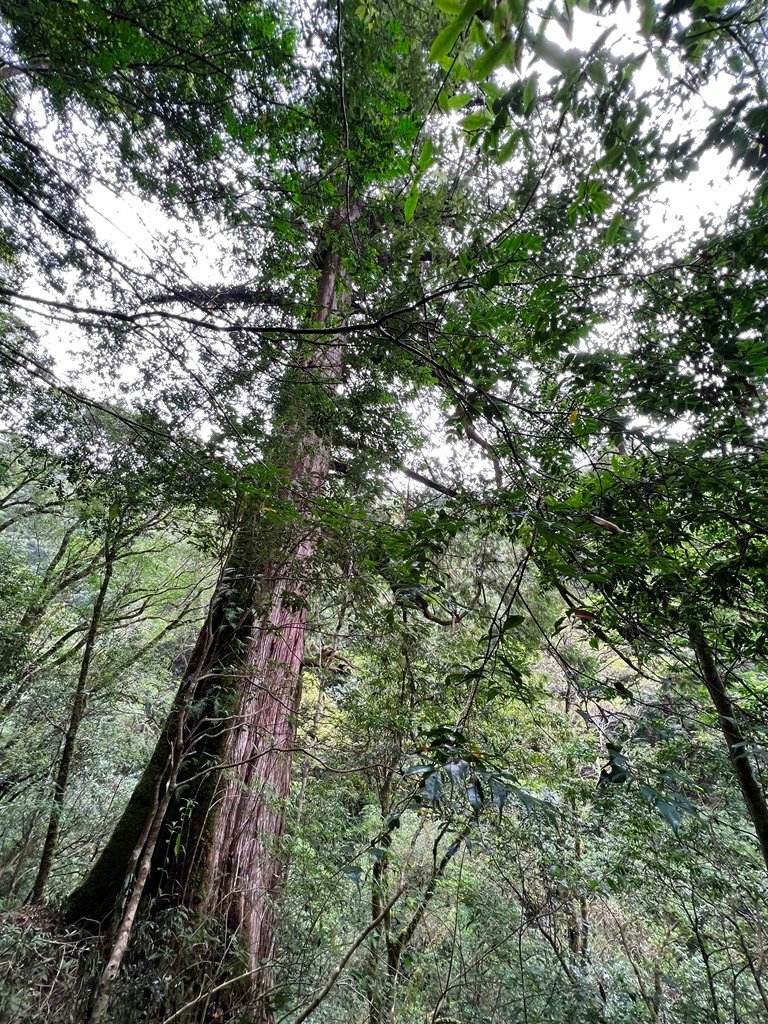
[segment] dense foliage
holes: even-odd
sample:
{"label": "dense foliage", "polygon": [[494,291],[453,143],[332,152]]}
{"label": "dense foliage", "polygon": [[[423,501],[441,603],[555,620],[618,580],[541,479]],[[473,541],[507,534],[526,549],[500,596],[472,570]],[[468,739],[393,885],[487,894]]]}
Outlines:
{"label": "dense foliage", "polygon": [[[768,1015],[768,873],[765,429],[768,370],[765,155],[768,126],[765,13],[759,1],[497,2],[259,4],[231,0],[16,0],[0,3],[0,366],[4,372],[0,480],[0,1017],[11,1022],[364,1022],[368,1024],[750,1024]],[[702,216],[674,216],[698,200]]]}

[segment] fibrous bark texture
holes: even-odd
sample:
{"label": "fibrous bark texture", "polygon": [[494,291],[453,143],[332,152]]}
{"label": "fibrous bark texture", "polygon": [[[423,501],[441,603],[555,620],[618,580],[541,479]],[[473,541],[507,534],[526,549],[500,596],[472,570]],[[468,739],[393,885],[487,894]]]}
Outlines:
{"label": "fibrous bark texture", "polygon": [[[308,529],[296,542],[287,559],[262,571],[255,618],[242,665],[238,709],[228,725],[222,760],[223,769],[216,792],[214,817],[203,876],[202,910],[223,913],[247,951],[254,974],[257,989],[264,992],[270,983],[270,972],[263,966],[274,958],[274,896],[284,867],[279,844],[283,836],[284,806],[290,789],[292,752],[296,733],[296,715],[301,695],[301,676],[307,617],[306,588],[316,543],[314,532]],[[303,439],[300,464],[293,468],[292,478],[304,482],[302,504],[320,493],[327,473],[328,453],[315,439],[311,450]]]}

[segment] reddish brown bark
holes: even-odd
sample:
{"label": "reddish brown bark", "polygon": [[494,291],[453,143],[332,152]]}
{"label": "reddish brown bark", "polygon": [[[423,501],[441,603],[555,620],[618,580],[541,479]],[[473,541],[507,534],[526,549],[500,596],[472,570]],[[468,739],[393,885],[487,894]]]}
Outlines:
{"label": "reddish brown bark", "polygon": [[[305,647],[307,578],[315,552],[316,536],[309,530],[297,543],[289,560],[279,567],[269,568],[263,573],[257,606],[264,610],[254,625],[242,671],[241,700],[224,745],[223,765],[229,766],[220,783],[215,819],[205,865],[203,911],[224,912],[230,926],[247,950],[252,971],[272,959],[274,954],[274,898],[285,864],[279,848],[284,826],[284,805],[290,789],[292,752],[296,734],[296,715],[301,695],[301,669]],[[293,483],[302,483],[302,505],[317,497],[325,483],[329,461],[328,450],[314,437],[309,447],[306,435],[300,443],[304,453],[292,474]],[[270,973],[265,969],[254,975],[262,994],[271,984]],[[266,1008],[262,1020],[271,1019]]]}

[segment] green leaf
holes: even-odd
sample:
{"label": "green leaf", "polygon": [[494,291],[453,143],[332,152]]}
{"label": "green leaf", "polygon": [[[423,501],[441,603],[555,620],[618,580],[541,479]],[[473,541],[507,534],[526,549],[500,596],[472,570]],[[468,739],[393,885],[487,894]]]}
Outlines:
{"label": "green leaf", "polygon": [[476,131],[484,128],[491,124],[493,119],[489,112],[486,111],[470,114],[464,117],[461,122],[461,127],[467,131]]}
{"label": "green leaf", "polygon": [[464,26],[464,22],[462,18],[457,18],[442,30],[434,40],[430,53],[430,59],[438,62],[441,58],[446,57],[455,44]]}
{"label": "green leaf", "polygon": [[512,40],[506,37],[488,48],[485,52],[474,64],[472,70],[472,76],[474,80],[481,80],[487,77],[497,68],[503,64],[514,60],[514,46]]}
{"label": "green leaf", "polygon": [[605,87],[608,83],[608,78],[604,62],[600,60],[596,59],[591,61],[587,68],[587,74],[595,84],[601,87]]}
{"label": "green leaf", "polygon": [[404,205],[404,219],[406,224],[411,222],[414,216],[419,197],[419,189],[417,183],[414,182]]}
{"label": "green leaf", "polygon": [[461,60],[456,57],[452,58],[447,56],[439,59],[438,63],[446,72],[450,72],[451,78],[457,82],[469,81],[471,78],[471,74],[467,65]]}
{"label": "green leaf", "polygon": [[605,240],[607,244],[611,245],[620,240],[626,223],[620,213],[616,213],[613,217],[607,230],[606,229]]}
{"label": "green leaf", "polygon": [[646,37],[650,36],[656,21],[657,10],[655,0],[639,0],[640,4],[640,31]]}
{"label": "green leaf", "polygon": [[609,169],[614,167],[624,158],[626,147],[621,143],[613,146],[600,158],[595,162],[594,166],[596,170],[601,169]]}
{"label": "green leaf", "polygon": [[476,47],[484,49],[492,44],[492,39],[482,20],[473,18],[470,23],[469,30],[469,39]]}
{"label": "green leaf", "polygon": [[532,74],[526,79],[523,90],[522,99],[523,111],[526,116],[530,114],[534,108],[536,104],[538,93],[538,78],[537,74]]}
{"label": "green leaf", "polygon": [[508,631],[522,625],[525,621],[525,615],[514,614],[507,617],[507,618],[501,626],[500,635],[504,635]]}
{"label": "green leaf", "polygon": [[462,5],[460,0],[434,0],[436,7],[443,13],[454,17],[460,14],[462,10]]}
{"label": "green leaf", "polygon": [[522,137],[522,133],[520,129],[515,129],[510,135],[508,139],[500,149],[496,156],[497,163],[502,164],[506,162],[515,152]]}
{"label": "green leaf", "polygon": [[457,94],[446,99],[446,106],[448,110],[457,110],[461,109],[469,103],[474,98],[474,94],[465,92]]}
{"label": "green leaf", "polygon": [[468,0],[460,12],[438,35],[433,42],[429,55],[431,60],[438,61],[442,58],[447,56],[455,44],[464,28],[468,24],[475,13],[483,4],[477,0]]}
{"label": "green leaf", "polygon": [[421,150],[418,161],[418,170],[422,173],[433,163],[434,145],[431,139],[428,138],[424,143]]}

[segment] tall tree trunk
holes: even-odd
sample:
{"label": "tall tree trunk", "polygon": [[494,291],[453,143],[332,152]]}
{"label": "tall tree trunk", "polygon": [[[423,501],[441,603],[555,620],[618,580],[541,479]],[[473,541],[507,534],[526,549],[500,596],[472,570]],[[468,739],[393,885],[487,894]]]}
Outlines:
{"label": "tall tree trunk", "polygon": [[[282,578],[276,574],[260,597],[270,610],[255,624],[244,667],[243,691],[237,714],[229,724],[222,757],[227,774],[220,774],[216,798],[217,806],[199,885],[202,912],[225,913],[228,927],[247,950],[251,971],[270,962],[274,955],[274,898],[284,863],[279,847],[284,825],[284,805],[290,786],[292,749],[295,743],[296,715],[300,698],[300,675],[305,640],[306,610],[297,578]],[[269,970],[263,969],[253,976],[262,995],[273,984]],[[306,565],[314,551],[314,543],[308,539],[302,543],[299,556]],[[271,1019],[266,1011],[261,1019]]]}
{"label": "tall tree trunk", "polygon": [[[71,895],[67,909],[70,920],[109,918],[146,841],[147,808],[159,782],[174,772],[173,795],[152,849],[152,869],[144,883],[147,893],[162,891],[168,899],[220,917],[246,950],[252,972],[255,1022],[268,1024],[273,1018],[266,995],[273,983],[267,965],[274,955],[274,900],[282,872],[281,843],[295,734],[307,616],[308,581],[317,544],[317,531],[311,524],[312,508],[325,486],[331,451],[312,423],[311,392],[329,387],[340,376],[342,351],[335,343],[315,347],[307,343],[286,383],[283,403],[276,418],[271,460],[281,466],[285,491],[276,497],[292,506],[294,514],[275,529],[256,502],[248,501],[188,669],[156,749],[106,847],[81,886]],[[335,310],[341,262],[336,242],[323,253],[315,320],[322,325]]]}
{"label": "tall tree trunk", "polygon": [[724,681],[718,669],[713,653],[699,626],[693,626],[690,631],[690,639],[699,664],[701,675],[719,718],[721,730],[725,739],[730,759],[749,814],[754,826],[765,865],[768,870],[768,806],[765,795],[755,775],[747,751],[746,739],[740,728],[735,707],[729,695]]}
{"label": "tall tree trunk", "polygon": [[105,601],[113,572],[116,549],[108,538],[105,544],[105,563],[101,582],[92,611],[79,671],[78,678],[63,746],[54,784],[53,803],[37,875],[28,902],[37,902],[41,900],[50,875],[59,834],[62,809],[68,785],[70,772],[78,735],[87,704],[87,685]]}

